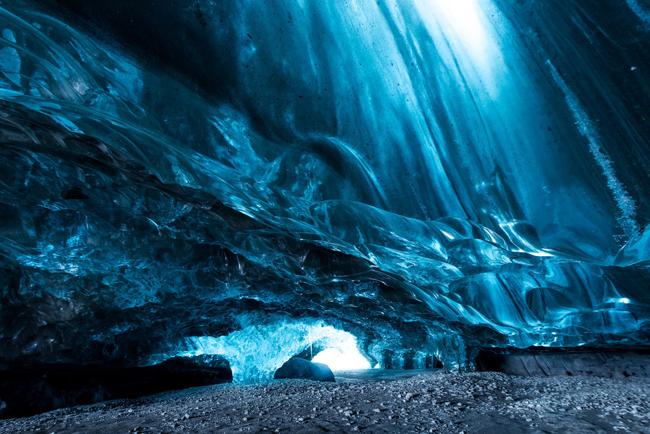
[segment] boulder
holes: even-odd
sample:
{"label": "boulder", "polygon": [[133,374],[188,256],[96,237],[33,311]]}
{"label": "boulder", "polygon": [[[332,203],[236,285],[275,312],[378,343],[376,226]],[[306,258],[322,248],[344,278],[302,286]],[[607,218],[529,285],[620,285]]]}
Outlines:
{"label": "boulder", "polygon": [[317,381],[335,382],[334,376],[331,370],[327,365],[313,362],[297,357],[293,357],[283,364],[275,373],[274,378],[277,379],[305,379]]}
{"label": "boulder", "polygon": [[136,367],[108,365],[40,364],[8,365],[0,365],[0,418],[22,416],[26,416],[62,407],[89,404],[111,399],[132,398],[173,390],[233,381],[229,363],[222,358],[201,356],[192,358],[173,358],[157,365]]}
{"label": "boulder", "polygon": [[610,349],[588,348],[562,349],[536,348],[524,349],[501,350],[493,349],[484,349],[480,350],[475,361],[477,371],[494,371],[523,376],[545,376],[576,375],[606,377],[650,377],[650,351],[646,349]]}

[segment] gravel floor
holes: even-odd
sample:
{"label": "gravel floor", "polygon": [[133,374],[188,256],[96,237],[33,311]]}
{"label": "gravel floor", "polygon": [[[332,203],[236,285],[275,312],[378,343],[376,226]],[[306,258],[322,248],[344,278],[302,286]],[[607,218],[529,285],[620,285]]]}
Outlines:
{"label": "gravel floor", "polygon": [[120,400],[95,405],[63,409],[27,418],[0,421],[0,433],[32,432],[57,433],[88,432],[117,433],[121,432],[168,433],[183,431],[192,432],[312,432],[331,431],[476,433],[569,432],[650,432],[650,378],[545,377],[529,378],[493,373],[474,373],[454,374],[441,371],[396,374],[380,370],[369,375],[347,375],[337,378],[337,383],[321,383],[297,380],[282,380],[264,385],[238,386],[228,384],[189,389],[131,401]]}

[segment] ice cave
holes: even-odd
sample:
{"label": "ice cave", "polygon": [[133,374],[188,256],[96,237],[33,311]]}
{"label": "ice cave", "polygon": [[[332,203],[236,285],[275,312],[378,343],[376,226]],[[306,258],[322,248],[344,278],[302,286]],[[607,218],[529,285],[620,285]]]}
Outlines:
{"label": "ice cave", "polygon": [[[0,0],[0,432],[84,432],[102,428],[106,432],[234,431],[502,432],[507,423],[520,423],[513,432],[645,431],[650,423],[650,31],[650,0]],[[560,386],[576,403],[568,413],[549,409],[558,424],[545,426],[519,408],[515,382],[526,382],[530,394]],[[270,406],[283,394],[298,403],[340,392],[347,401],[299,416],[295,408],[265,413],[241,408]],[[168,392],[189,386],[233,410],[174,410]],[[431,394],[474,389],[487,380],[513,388],[501,395],[481,392],[452,412]],[[634,408],[593,423],[573,412],[594,407],[605,389]],[[109,421],[82,404],[105,403],[109,399],[133,410]],[[404,407],[422,404],[417,417],[388,417],[389,401]],[[132,420],[134,404],[156,407],[157,419]],[[393,397],[365,396],[380,385],[393,391]],[[279,376],[280,369],[300,371],[298,378]],[[326,383],[307,380],[326,369]],[[504,408],[482,404],[489,394]],[[532,399],[549,400],[552,393],[541,392]]]}

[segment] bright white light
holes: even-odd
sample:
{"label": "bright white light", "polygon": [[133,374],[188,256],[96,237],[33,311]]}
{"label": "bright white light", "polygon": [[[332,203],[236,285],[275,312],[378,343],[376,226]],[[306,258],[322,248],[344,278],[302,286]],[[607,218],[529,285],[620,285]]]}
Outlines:
{"label": "bright white light", "polygon": [[501,39],[498,34],[498,27],[493,23],[498,20],[495,15],[497,12],[492,4],[491,0],[418,0],[413,3],[427,26],[439,53],[445,61],[451,67],[458,64],[463,75],[477,86],[483,86],[494,98],[498,93],[499,76],[504,64],[500,44]]}
{"label": "bright white light", "polygon": [[630,299],[625,297],[618,299],[619,302],[624,304],[628,304],[630,303]]}
{"label": "bright white light", "polygon": [[482,18],[480,6],[478,0],[439,0],[432,3],[437,9],[437,13],[443,16],[454,33],[458,36],[474,56],[485,56],[488,45],[489,36]]}
{"label": "bright white light", "polygon": [[415,4],[424,20],[429,24],[435,39],[441,38],[446,43],[450,43],[456,56],[462,56],[462,52],[468,55],[483,68],[488,68],[490,63],[498,59],[494,58],[499,56],[498,49],[495,45],[489,22],[485,16],[483,8],[488,3],[478,0],[419,0]]}
{"label": "bright white light", "polygon": [[360,353],[356,347],[351,348],[346,348],[342,350],[334,348],[329,348],[322,351],[312,358],[313,362],[326,364],[332,371],[339,371],[365,369],[370,369],[370,362]]}

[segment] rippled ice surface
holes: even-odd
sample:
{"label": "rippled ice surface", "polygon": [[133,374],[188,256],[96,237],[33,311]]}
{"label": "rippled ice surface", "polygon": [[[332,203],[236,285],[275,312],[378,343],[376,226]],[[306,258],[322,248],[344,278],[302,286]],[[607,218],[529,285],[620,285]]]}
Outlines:
{"label": "rippled ice surface", "polygon": [[560,2],[489,0],[352,1],[348,2],[264,1],[85,2],[80,0],[38,1],[0,1],[0,291],[0,359],[5,360],[150,363],[169,356],[217,351],[244,368],[241,381],[268,377],[283,361],[313,344],[337,347],[342,330],[351,333],[373,365],[412,360],[416,366],[433,354],[450,367],[465,367],[474,348],[482,346],[640,345],[650,343],[650,160],[649,5],[644,1]]}

